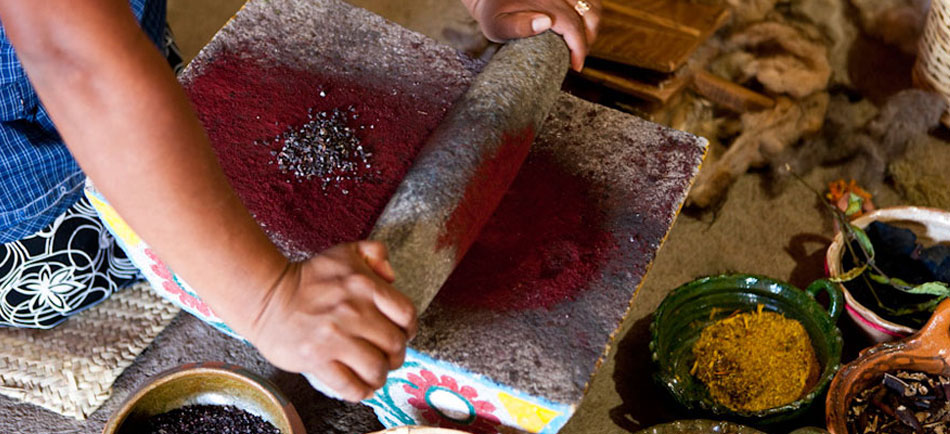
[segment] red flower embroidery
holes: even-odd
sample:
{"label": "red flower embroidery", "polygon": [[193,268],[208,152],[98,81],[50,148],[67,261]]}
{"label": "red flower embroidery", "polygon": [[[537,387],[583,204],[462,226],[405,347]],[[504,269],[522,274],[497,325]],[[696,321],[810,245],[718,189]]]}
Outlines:
{"label": "red flower embroidery", "polygon": [[417,375],[409,372],[407,378],[415,387],[411,385],[404,385],[404,390],[412,396],[407,400],[409,404],[418,409],[422,410],[422,415],[429,423],[436,424],[440,427],[461,430],[478,434],[493,434],[498,432],[496,426],[500,424],[499,418],[492,414],[495,410],[495,406],[486,400],[477,400],[478,394],[474,388],[466,385],[460,388],[454,378],[444,375],[440,378],[430,371],[424,369]]}
{"label": "red flower embroidery", "polygon": [[163,289],[170,294],[177,296],[182,306],[191,308],[206,316],[210,316],[211,314],[210,308],[200,300],[192,296],[179,287],[177,284],[169,280],[163,282]]}
{"label": "red flower embroidery", "polygon": [[172,274],[168,268],[154,253],[151,249],[145,249],[145,253],[148,258],[154,262],[150,268],[156,275],[162,279],[162,287],[169,294],[177,296],[182,306],[189,307],[207,317],[212,315],[210,308],[202,301],[184,291],[174,280]]}
{"label": "red flower embroidery", "polygon": [[144,252],[148,258],[152,260],[154,262],[161,264],[163,264],[161,260],[154,253],[150,248],[145,248]]}

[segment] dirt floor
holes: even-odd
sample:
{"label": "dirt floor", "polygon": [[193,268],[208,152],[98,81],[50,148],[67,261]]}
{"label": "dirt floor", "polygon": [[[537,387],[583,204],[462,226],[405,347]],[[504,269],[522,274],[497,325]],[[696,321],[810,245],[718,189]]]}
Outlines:
{"label": "dirt floor", "polygon": [[[603,367],[590,386],[589,394],[563,433],[625,433],[686,415],[672,413],[673,407],[651,381],[652,369],[647,348],[650,314],[670,290],[696,277],[725,272],[754,273],[787,280],[800,287],[823,275],[824,250],[833,234],[830,219],[819,206],[815,195],[802,187],[793,184],[777,195],[769,193],[766,177],[757,172],[739,178],[720,208],[702,213],[686,211],[679,217],[659,254]],[[354,2],[415,30],[470,51],[480,48],[479,41],[470,37],[472,24],[454,0],[355,0]],[[242,0],[169,0],[169,21],[187,58],[192,56],[242,4]],[[935,139],[914,146],[909,153],[919,157],[905,164],[929,183],[950,184],[950,180],[942,169],[950,160],[950,148],[946,142]],[[876,192],[875,202],[881,207],[905,204],[938,205],[932,195],[910,194],[915,202],[904,199],[892,189],[885,187]],[[805,177],[812,186],[819,187],[841,175],[843,167],[818,168]],[[150,359],[142,366],[132,367],[118,382],[125,384],[139,382],[128,377],[149,375],[157,365]],[[196,329],[195,339],[210,338],[204,330],[188,321],[174,326]],[[284,374],[282,383],[290,383],[293,392],[302,391],[302,386]],[[866,74],[866,82],[882,81],[871,68]],[[847,336],[855,336],[846,318],[841,319]],[[163,353],[161,360],[172,361],[182,357]],[[817,425],[822,421],[817,411],[811,420]],[[29,414],[33,417],[43,417],[41,409]],[[366,412],[357,412],[352,417],[370,417]],[[319,410],[319,406],[301,411]],[[845,351],[853,355],[854,347]]]}

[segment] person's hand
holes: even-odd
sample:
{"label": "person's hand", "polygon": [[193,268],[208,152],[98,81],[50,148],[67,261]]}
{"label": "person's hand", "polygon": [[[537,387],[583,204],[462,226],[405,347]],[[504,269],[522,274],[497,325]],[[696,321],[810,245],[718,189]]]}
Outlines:
{"label": "person's hand", "polygon": [[[381,243],[362,242],[335,247],[304,263],[290,264],[258,225],[231,188],[191,104],[163,58],[138,23],[126,0],[24,2],[15,0],[0,0],[2,26],[38,95],[54,120],[58,131],[85,172],[126,220],[234,331],[251,341],[272,363],[286,370],[311,373],[350,400],[358,400],[383,383],[388,370],[402,364],[407,339],[415,332],[415,312],[409,301],[389,285],[394,276]],[[63,70],[71,72],[68,80],[63,80]],[[124,141],[110,140],[119,135]]]}
{"label": "person's hand", "polygon": [[412,338],[416,331],[416,312],[409,300],[390,285],[394,277],[384,246],[376,242],[363,241],[333,247],[305,262],[291,264],[270,294],[255,321],[249,339],[271,363],[284,370],[312,374],[346,400],[359,402],[384,385],[389,370],[398,368],[404,361],[407,340]]}
{"label": "person's hand", "polygon": [[478,21],[483,32],[488,39],[497,42],[536,35],[549,29],[563,36],[571,52],[571,60],[572,68],[577,71],[581,70],[590,45],[596,37],[602,9],[600,0],[583,0],[579,9],[583,10],[584,5],[590,6],[583,15],[575,8],[578,0],[463,0],[473,17]]}

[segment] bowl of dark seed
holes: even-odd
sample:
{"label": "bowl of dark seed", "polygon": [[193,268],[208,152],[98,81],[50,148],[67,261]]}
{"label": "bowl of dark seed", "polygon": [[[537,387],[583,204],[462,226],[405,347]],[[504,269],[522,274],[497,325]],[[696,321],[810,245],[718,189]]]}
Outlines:
{"label": "bowl of dark seed", "polygon": [[842,368],[831,383],[826,401],[826,420],[829,431],[834,434],[854,434],[883,433],[950,434],[950,332],[950,300],[945,300],[938,307],[925,326],[913,335],[903,340],[881,344],[864,351],[858,359]]}
{"label": "bowl of dark seed", "polygon": [[106,423],[102,434],[210,434],[231,433],[264,434],[306,434],[301,419],[292,405],[274,385],[267,380],[241,367],[218,362],[206,362],[184,365],[165,372],[133,393]]}

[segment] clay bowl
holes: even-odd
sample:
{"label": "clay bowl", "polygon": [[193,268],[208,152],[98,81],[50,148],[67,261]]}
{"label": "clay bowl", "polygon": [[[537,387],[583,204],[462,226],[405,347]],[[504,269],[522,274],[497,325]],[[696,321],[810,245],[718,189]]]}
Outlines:
{"label": "clay bowl", "polygon": [[701,420],[682,420],[664,424],[657,425],[638,431],[634,434],[764,434],[763,432],[749,427],[728,422],[699,419]]}
{"label": "clay bowl", "polygon": [[401,427],[398,427],[376,432],[369,434],[469,434],[464,432],[450,429],[419,426],[405,426]]}
{"label": "clay bowl", "polygon": [[274,425],[284,434],[306,434],[301,419],[292,405],[280,391],[269,381],[239,366],[218,362],[207,362],[195,364],[187,364],[162,373],[155,379],[141,387],[126,400],[107,422],[102,434],[125,434],[122,428],[143,419],[188,405],[199,404],[231,405],[261,417]]}
{"label": "clay bowl", "polygon": [[[912,207],[895,207],[876,210],[851,222],[862,229],[876,221],[884,222],[912,230],[917,236],[919,241],[928,244],[950,241],[950,212],[930,208]],[[913,328],[886,320],[855,300],[844,285],[839,284],[845,298],[845,306],[847,314],[873,342],[878,343],[903,338],[915,332]],[[826,264],[830,277],[842,275],[841,259],[846,250],[843,239],[843,235],[839,232],[826,252]]]}
{"label": "clay bowl", "polygon": [[[652,357],[658,368],[654,378],[681,404],[691,411],[700,411],[721,418],[754,425],[766,425],[795,418],[805,411],[828,384],[839,366],[842,347],[841,333],[834,324],[842,311],[843,299],[838,287],[825,280],[818,280],[803,291],[787,283],[759,276],[738,274],[701,278],[688,283],[670,293],[657,309],[651,328],[652,339],[650,345]],[[704,327],[737,311],[754,311],[760,303],[765,310],[776,312],[801,323],[809,335],[821,368],[821,373],[816,383],[805,396],[789,404],[757,412],[735,411],[715,402],[710,396],[705,386],[689,372],[694,361],[691,350]],[[830,300],[829,310],[824,309],[814,298],[821,291],[828,292]]]}
{"label": "clay bowl", "polygon": [[853,398],[861,391],[882,380],[884,373],[899,370],[911,370],[950,376],[950,300],[945,300],[938,307],[926,325],[915,334],[903,340],[883,343],[862,352],[858,359],[842,368],[832,381],[826,401],[826,421],[829,431],[833,434],[848,434],[846,420],[848,408]]}

